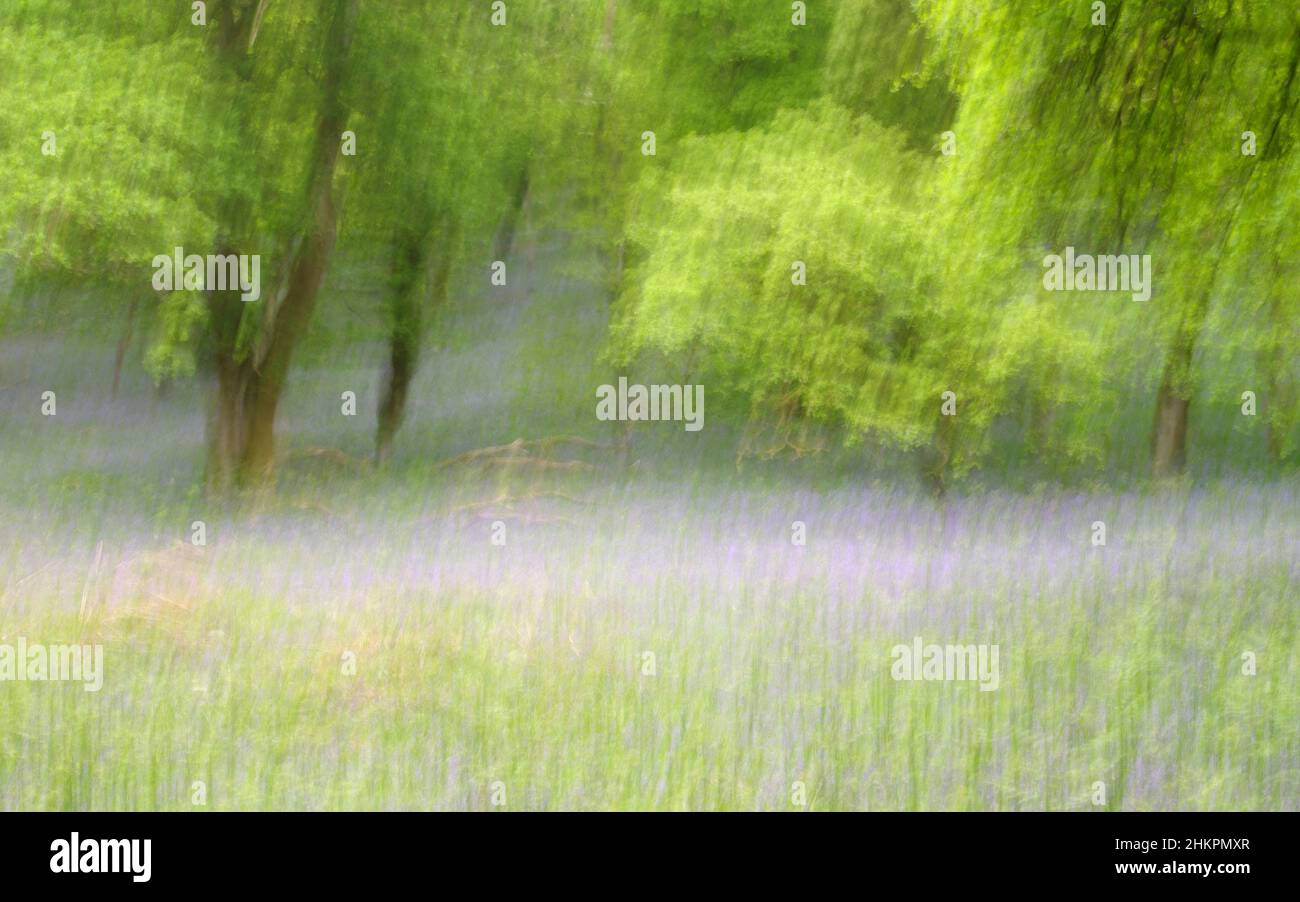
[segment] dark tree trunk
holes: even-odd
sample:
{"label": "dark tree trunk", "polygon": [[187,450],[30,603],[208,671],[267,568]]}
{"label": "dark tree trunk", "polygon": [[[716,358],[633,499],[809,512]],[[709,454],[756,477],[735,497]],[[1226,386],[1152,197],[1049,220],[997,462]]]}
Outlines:
{"label": "dark tree trunk", "polygon": [[1208,292],[1194,302],[1175,334],[1165,361],[1160,385],[1157,396],[1152,441],[1152,473],[1155,478],[1162,479],[1180,474],[1185,469],[1190,406],[1194,391],[1192,372],[1195,347],[1208,307]]}
{"label": "dark tree trunk", "polygon": [[[247,379],[250,369],[240,355],[237,342],[245,310],[237,289],[208,292],[211,359],[214,387],[208,415],[206,483],[210,492],[223,493],[238,483],[240,461],[245,442],[244,403]],[[224,246],[218,252],[224,255],[235,253],[232,247]]]}
{"label": "dark tree trunk", "polygon": [[421,238],[408,236],[395,241],[391,287],[389,354],[384,380],[384,386],[378,409],[375,448],[376,462],[383,463],[389,458],[394,438],[404,419],[409,387],[417,367],[421,333],[423,326],[423,311],[420,297],[426,260],[426,248]]}
{"label": "dark tree trunk", "polygon": [[217,365],[215,392],[209,415],[208,432],[208,463],[206,479],[209,490],[220,493],[228,490],[239,482],[239,465],[246,438],[244,405],[246,370],[241,365],[219,361]]}
{"label": "dark tree trunk", "polygon": [[1153,476],[1158,479],[1170,477],[1183,471],[1186,460],[1186,443],[1190,398],[1182,395],[1171,379],[1171,373],[1168,364],[1157,397],[1152,460]]}
{"label": "dark tree trunk", "polygon": [[317,139],[318,155],[309,192],[312,198],[309,230],[290,273],[286,297],[278,309],[261,366],[251,374],[247,384],[246,437],[240,472],[245,480],[262,481],[271,476],[274,452],[274,425],[277,408],[285,383],[291,358],[312,316],[322,281],[332,254],[337,232],[337,218],[332,189],[332,179],[340,148],[339,135],[344,124],[342,111],[340,107],[331,114],[322,116]]}
{"label": "dark tree trunk", "polygon": [[[216,393],[209,419],[207,485],[220,492],[233,486],[266,482],[273,472],[275,417],[292,356],[310,321],[337,236],[337,214],[332,183],[341,149],[340,137],[346,126],[346,112],[341,99],[343,75],[355,20],[356,0],[322,0],[332,11],[325,53],[326,69],[311,166],[306,185],[306,223],[301,237],[294,243],[282,299],[276,304],[278,291],[264,292],[260,339],[253,349],[241,349],[237,343],[245,307],[237,290],[211,293],[211,322]],[[232,222],[244,221],[242,216],[232,216]]]}
{"label": "dark tree trunk", "polygon": [[[375,447],[376,462],[383,463],[390,458],[394,439],[405,418],[410,385],[418,368],[420,348],[425,329],[426,305],[440,305],[445,300],[451,265],[451,253],[447,251],[432,251],[429,246],[429,232],[406,233],[398,237],[394,245],[389,352],[377,420]],[[445,219],[439,230],[447,248],[455,242],[448,236]]]}

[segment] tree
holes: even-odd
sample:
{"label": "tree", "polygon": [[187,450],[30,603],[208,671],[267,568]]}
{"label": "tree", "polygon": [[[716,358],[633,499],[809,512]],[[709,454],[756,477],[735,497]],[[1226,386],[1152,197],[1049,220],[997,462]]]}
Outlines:
{"label": "tree", "polygon": [[[483,279],[490,263],[511,256],[524,210],[537,182],[552,188],[539,160],[562,159],[571,126],[581,117],[580,101],[597,6],[591,3],[514,7],[505,26],[496,27],[482,8],[470,6],[449,14],[416,2],[398,6],[395,15],[368,23],[358,77],[371,101],[366,122],[371,148],[361,155],[356,191],[361,202],[346,230],[353,247],[374,247],[391,260],[387,299],[389,347],[376,430],[376,457],[385,461],[402,422],[432,310],[444,304],[454,275]],[[441,39],[432,45],[422,36],[437,32]]]}
{"label": "tree", "polygon": [[644,261],[631,271],[611,329],[615,359],[627,363],[646,350],[703,361],[748,397],[756,417],[771,411],[846,425],[854,442],[869,437],[905,449],[919,448],[942,425],[940,400],[958,336],[968,335],[952,308],[923,300],[933,294],[923,216],[911,205],[931,163],[904,147],[904,136],[825,100],[804,110],[782,112],[767,126],[686,140],[677,145],[673,167],[646,179],[634,202],[628,237],[645,249]]}
{"label": "tree", "polygon": [[948,200],[984,240],[985,256],[1031,260],[1068,242],[1110,252],[1150,254],[1159,280],[1146,318],[1164,351],[1156,395],[1150,466],[1157,477],[1180,472],[1186,459],[1189,413],[1198,382],[1193,363],[1215,297],[1226,292],[1224,260],[1250,209],[1248,203],[1256,161],[1241,154],[1238,139],[1249,122],[1261,122],[1263,158],[1279,152],[1296,103],[1293,81],[1299,34],[1295,10],[1280,5],[1240,8],[1227,0],[1195,5],[1157,0],[1110,5],[1105,25],[1093,25],[1090,9],[1063,16],[1055,4],[1039,2],[994,3],[976,8],[949,0],[918,2],[922,20],[936,38],[936,55],[950,71],[962,104],[954,128],[962,147]]}
{"label": "tree", "polygon": [[[275,103],[315,95],[313,132],[300,170],[303,180],[300,202],[289,223],[275,223],[276,210],[261,210],[256,192],[288,174],[266,167],[254,171],[272,177],[252,186],[227,172],[234,190],[224,199],[220,243],[227,253],[247,252],[255,235],[268,225],[281,236],[278,247],[285,261],[278,271],[279,279],[255,314],[240,299],[238,291],[210,291],[210,322],[217,389],[209,429],[208,483],[215,488],[266,481],[272,473],[274,458],[274,423],[293,353],[311,318],[337,236],[338,220],[334,181],[347,121],[345,94],[357,0],[319,0],[313,5],[320,16],[313,23],[307,15],[310,6],[283,10],[287,20],[283,34],[262,29],[266,2],[230,0],[215,11],[219,17],[213,45],[232,90],[232,130],[264,161],[286,151],[279,136],[254,129],[255,115]],[[300,83],[288,97],[254,54],[255,45],[272,60],[305,59],[304,73],[317,75],[319,91],[307,92]]]}
{"label": "tree", "polygon": [[[219,190],[208,179],[194,178],[213,146],[225,143],[219,129],[224,99],[217,87],[214,67],[202,51],[203,32],[182,16],[159,16],[156,5],[146,2],[83,5],[65,0],[17,0],[0,8],[0,93],[0,163],[6,174],[5,190],[0,191],[0,255],[11,260],[21,282],[94,287],[98,304],[119,301],[132,308],[145,294],[152,298],[150,260],[176,246],[210,247],[217,225],[214,213]],[[182,292],[159,296],[148,363],[158,375],[192,371],[194,363],[189,339],[201,327],[204,312],[196,296]]]}

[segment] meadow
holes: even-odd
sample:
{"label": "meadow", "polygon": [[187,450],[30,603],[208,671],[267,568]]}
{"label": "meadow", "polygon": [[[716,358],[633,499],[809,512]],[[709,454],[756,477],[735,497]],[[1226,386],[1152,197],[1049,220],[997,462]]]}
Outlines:
{"label": "meadow", "polygon": [[[350,455],[311,456],[313,415],[290,424],[281,490],[258,503],[215,509],[194,486],[202,413],[200,387],[186,384],[160,397],[144,377],[128,379],[121,398],[108,398],[109,350],[66,338],[59,356],[39,340],[9,343],[7,360],[31,377],[23,392],[5,392],[0,447],[8,475],[0,504],[0,639],[104,645],[104,688],[92,694],[76,683],[0,684],[0,806],[6,809],[371,809],[1106,810],[1295,809],[1300,798],[1297,585],[1300,568],[1300,500],[1294,480],[1260,484],[1225,479],[1130,490],[973,490],[939,499],[904,485],[700,470],[685,478],[671,466],[626,469],[595,459],[591,469],[536,477],[526,465],[434,467],[418,446],[394,472],[378,473]],[[927,642],[994,643],[1002,650],[1000,688],[984,693],[972,682],[896,682],[889,650],[920,635]],[[34,387],[63,379],[58,416],[37,417]],[[304,397],[336,382],[338,365],[300,374]],[[479,411],[514,402],[510,381],[472,401]],[[448,432],[432,410],[412,431]],[[206,546],[191,544],[192,520],[205,520]],[[1094,522],[1107,524],[1106,545],[1093,545]],[[793,544],[793,522],[805,524],[805,545]],[[1243,653],[1255,654],[1255,675],[1243,674]],[[81,361],[75,374],[57,371],[67,358]]]}

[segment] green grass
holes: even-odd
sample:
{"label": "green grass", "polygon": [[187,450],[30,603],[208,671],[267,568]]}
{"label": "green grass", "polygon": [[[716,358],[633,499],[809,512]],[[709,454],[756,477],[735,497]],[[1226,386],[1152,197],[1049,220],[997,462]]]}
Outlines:
{"label": "green grass", "polygon": [[[105,646],[105,687],[94,694],[73,683],[0,683],[0,806],[6,809],[193,809],[192,784],[206,783],[207,809],[492,809],[492,784],[505,783],[505,809],[793,809],[792,784],[804,782],[810,809],[1295,809],[1297,802],[1297,609],[1287,561],[1260,547],[1252,564],[1212,575],[1219,557],[1182,534],[1165,563],[1135,553],[1108,579],[1108,558],[1122,548],[1090,548],[1082,537],[1063,592],[1039,592],[1029,559],[1051,551],[1031,523],[1007,535],[1003,560],[982,556],[973,531],[948,534],[947,548],[965,549],[947,591],[888,592],[870,578],[848,590],[833,583],[837,547],[785,577],[771,568],[771,556],[820,553],[736,534],[737,527],[766,528],[741,502],[695,501],[681,539],[649,550],[639,526],[613,527],[635,504],[610,498],[586,516],[592,527],[514,525],[506,548],[491,548],[484,523],[455,520],[445,534],[421,536],[416,518],[385,517],[388,540],[373,546],[357,535],[331,543],[300,522],[278,534],[235,519],[210,549],[165,551],[138,580],[111,579],[112,553],[82,580],[47,578],[67,594],[0,606],[1,640],[100,642]],[[889,648],[920,634],[928,641],[991,642],[1001,647],[1001,687],[989,693],[962,682],[895,682]],[[463,542],[466,569],[454,588],[422,568],[420,547],[436,560]],[[316,574],[325,594],[256,590],[287,570]],[[914,557],[937,569],[946,541],[927,531]],[[971,498],[961,512],[1015,529],[989,502]],[[933,529],[919,505],[879,529]],[[654,579],[634,578],[624,569],[649,552],[664,562]],[[1181,506],[1152,498],[1134,509],[1156,524]],[[1245,649],[1258,655],[1257,675],[1240,672]],[[541,550],[549,577],[535,581],[534,549]],[[1168,572],[1169,563],[1197,565],[1189,580]],[[1093,805],[1094,782],[1106,783],[1106,805]],[[344,673],[344,652],[356,654],[356,674]],[[642,673],[646,650],[655,653],[653,676]],[[722,560],[733,541],[748,552]]]}

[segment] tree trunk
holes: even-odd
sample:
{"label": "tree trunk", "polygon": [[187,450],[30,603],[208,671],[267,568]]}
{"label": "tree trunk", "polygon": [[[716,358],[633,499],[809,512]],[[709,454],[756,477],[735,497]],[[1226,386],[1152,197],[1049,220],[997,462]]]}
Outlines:
{"label": "tree trunk", "polygon": [[1186,440],[1190,398],[1181,395],[1172,380],[1168,364],[1157,397],[1153,447],[1153,475],[1157,480],[1173,476],[1183,471],[1186,460]]}
{"label": "tree trunk", "polygon": [[1193,391],[1191,373],[1195,341],[1201,317],[1195,317],[1195,329],[1182,328],[1177,332],[1165,363],[1157,396],[1152,445],[1152,470],[1154,478],[1161,479],[1180,474],[1185,468],[1189,410]]}
{"label": "tree trunk", "polygon": [[[224,493],[238,482],[238,470],[245,439],[244,414],[244,396],[249,370],[246,359],[241,359],[237,345],[240,328],[246,308],[239,296],[238,287],[228,291],[208,291],[209,330],[214,388],[208,411],[207,438],[208,443],[205,481],[209,492]],[[219,253],[225,255],[235,253],[234,249],[227,245],[220,247]]]}
{"label": "tree trunk", "polygon": [[255,348],[245,353],[238,348],[239,325],[244,311],[237,291],[212,292],[211,321],[215,346],[216,396],[210,418],[208,484],[211,489],[224,490],[233,485],[265,484],[273,473],[275,417],[293,353],[311,318],[337,235],[337,216],[332,183],[341,149],[340,137],[346,125],[346,111],[342,102],[342,80],[355,20],[356,0],[322,0],[333,9],[327,40],[323,94],[306,188],[306,226],[292,253],[283,300],[271,307],[275,293],[263,292],[262,336]]}
{"label": "tree trunk", "polygon": [[[451,254],[445,251],[430,252],[427,231],[420,234],[407,234],[398,238],[394,249],[389,356],[377,420],[375,457],[378,464],[387,461],[391,455],[393,441],[405,418],[410,385],[418,368],[420,347],[425,329],[425,305],[439,305],[445,300],[451,265]],[[449,247],[455,242],[448,240],[443,243]],[[441,232],[446,236],[445,220]]]}
{"label": "tree trunk", "polygon": [[331,181],[338,155],[342,118],[322,117],[317,144],[328,144],[328,152],[319,156],[311,188],[313,212],[308,234],[291,271],[286,297],[277,312],[265,355],[260,367],[250,374],[246,396],[246,440],[240,469],[243,480],[265,481],[273,469],[275,416],[286,379],[290,360],[313,314],[320,287],[332,253],[337,231],[337,212],[334,205]]}
{"label": "tree trunk", "polygon": [[378,409],[375,448],[376,463],[383,463],[390,457],[393,440],[404,419],[409,386],[416,370],[423,322],[420,294],[423,271],[426,264],[426,248],[422,239],[400,238],[395,242],[391,288],[389,357],[384,379],[384,387]]}
{"label": "tree trunk", "polygon": [[1195,346],[1209,307],[1208,288],[1189,308],[1173,337],[1171,346],[1165,361],[1157,397],[1152,442],[1152,474],[1157,479],[1167,478],[1183,472],[1185,465],[1190,404],[1195,390],[1192,373]]}
{"label": "tree trunk", "polygon": [[[1195,388],[1192,376],[1194,350],[1209,310],[1211,293],[1217,281],[1218,270],[1234,231],[1236,219],[1247,197],[1251,181],[1259,167],[1250,167],[1237,190],[1237,199],[1209,257],[1213,262],[1203,283],[1206,287],[1186,311],[1174,335],[1170,351],[1166,359],[1157,401],[1152,446],[1152,471],[1157,480],[1180,473],[1185,469],[1189,411]],[[1297,42],[1285,81],[1279,91],[1272,126],[1259,159],[1271,159],[1278,151],[1276,137],[1291,105],[1290,96],[1300,68],[1300,42]]]}
{"label": "tree trunk", "polygon": [[941,498],[946,495],[948,468],[956,445],[956,427],[955,416],[940,415],[935,431],[932,443],[921,451],[921,475],[923,481],[935,496]]}
{"label": "tree trunk", "polygon": [[246,434],[244,404],[246,369],[230,361],[219,361],[217,365],[215,393],[209,414],[208,431],[208,463],[206,479],[209,490],[219,493],[226,491],[239,482],[239,462],[243,451]]}

